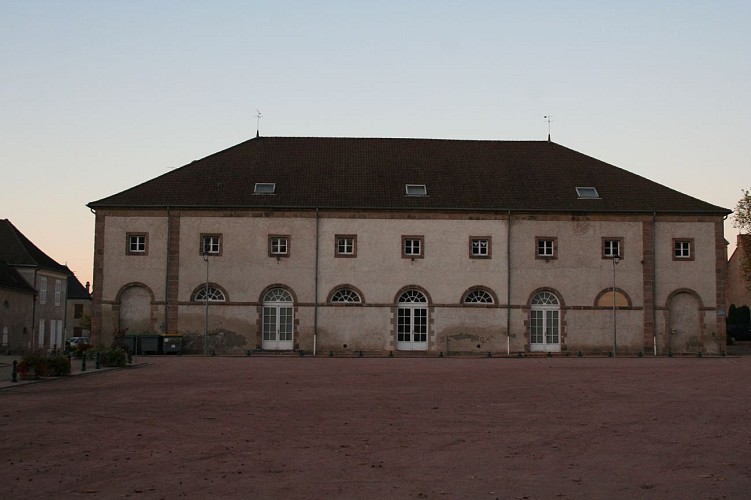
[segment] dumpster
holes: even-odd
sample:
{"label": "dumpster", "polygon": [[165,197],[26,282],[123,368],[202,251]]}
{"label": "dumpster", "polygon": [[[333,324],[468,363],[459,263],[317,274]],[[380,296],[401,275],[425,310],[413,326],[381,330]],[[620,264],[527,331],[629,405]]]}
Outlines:
{"label": "dumpster", "polygon": [[138,337],[134,335],[125,335],[123,341],[125,346],[130,353],[135,354],[139,354],[137,351],[138,341]]}
{"label": "dumpster", "polygon": [[141,335],[138,337],[140,346],[140,354],[158,354],[160,346],[160,335]]}
{"label": "dumpster", "polygon": [[178,354],[178,355],[182,353],[182,336],[169,335],[171,336],[162,336],[162,352],[165,354]]}

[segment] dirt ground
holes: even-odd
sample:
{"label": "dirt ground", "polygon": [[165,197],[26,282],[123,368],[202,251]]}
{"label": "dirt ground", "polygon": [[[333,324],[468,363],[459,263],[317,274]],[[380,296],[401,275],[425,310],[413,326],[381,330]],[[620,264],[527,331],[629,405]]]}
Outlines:
{"label": "dirt ground", "polygon": [[0,487],[4,498],[355,498],[484,498],[523,499],[552,498],[748,498],[751,493],[751,446],[749,388],[751,357],[701,358],[529,358],[522,359],[199,357],[152,357],[148,366],[43,382],[0,390]]}

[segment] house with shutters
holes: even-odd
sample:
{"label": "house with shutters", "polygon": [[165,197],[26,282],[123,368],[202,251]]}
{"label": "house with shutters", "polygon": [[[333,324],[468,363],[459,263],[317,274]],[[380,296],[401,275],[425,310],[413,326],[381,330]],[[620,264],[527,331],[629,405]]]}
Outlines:
{"label": "house with shutters", "polygon": [[58,263],[40,249],[17,229],[9,220],[3,218],[0,222],[0,330],[2,334],[2,344],[0,348],[4,351],[40,350],[59,349],[63,348],[66,313],[68,268]]}
{"label": "house with shutters", "polygon": [[200,352],[205,344],[218,353],[245,353],[256,350],[298,350],[315,354],[419,351],[427,354],[548,352],[557,353],[719,353],[725,350],[726,245],[722,220],[731,212],[550,141],[489,141],[421,139],[257,137],[87,205],[96,213],[92,333],[99,342],[108,342],[113,333],[182,335],[187,351]]}

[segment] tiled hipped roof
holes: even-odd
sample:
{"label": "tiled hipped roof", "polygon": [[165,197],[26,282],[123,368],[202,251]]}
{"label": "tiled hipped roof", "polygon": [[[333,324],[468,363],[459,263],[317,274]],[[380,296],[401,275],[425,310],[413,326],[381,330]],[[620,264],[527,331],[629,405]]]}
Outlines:
{"label": "tiled hipped roof", "polygon": [[67,272],[67,268],[57,262],[46,254],[27,238],[7,219],[0,219],[0,260],[16,266],[36,266],[62,272]]}
{"label": "tiled hipped roof", "polygon": [[[230,207],[417,210],[505,210],[522,211],[684,213],[727,214],[728,210],[691,197],[614,166],[554,143],[542,141],[481,141],[418,139],[309,138],[260,137],[250,140],[192,163],[125,191],[89,204],[90,208],[143,207]],[[405,184],[425,184],[428,196],[405,196]],[[579,199],[575,187],[595,187],[600,199]],[[276,183],[274,195],[254,194],[255,183]]]}

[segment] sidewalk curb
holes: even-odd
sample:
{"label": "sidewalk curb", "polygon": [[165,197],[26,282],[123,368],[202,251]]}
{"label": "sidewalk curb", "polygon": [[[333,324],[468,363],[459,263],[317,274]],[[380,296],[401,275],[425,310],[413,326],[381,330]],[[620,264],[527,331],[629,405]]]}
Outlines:
{"label": "sidewalk curb", "polygon": [[0,391],[45,382],[53,382],[63,380],[68,380],[75,377],[91,375],[104,373],[112,371],[142,368],[153,364],[147,361],[135,363],[121,367],[104,367],[99,369],[93,368],[86,371],[72,371],[69,375],[56,377],[42,377],[38,379],[30,380],[23,380],[19,379],[17,382],[7,381],[0,382]]}

